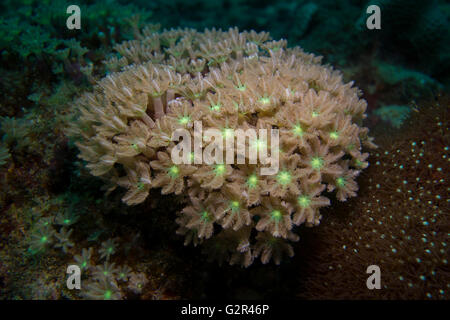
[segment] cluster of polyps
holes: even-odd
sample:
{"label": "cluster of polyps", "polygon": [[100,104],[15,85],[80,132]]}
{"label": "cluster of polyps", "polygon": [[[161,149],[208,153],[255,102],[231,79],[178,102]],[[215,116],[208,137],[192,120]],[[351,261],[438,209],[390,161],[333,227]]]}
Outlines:
{"label": "cluster of polyps", "polygon": [[[286,48],[286,40],[271,41],[267,33],[207,30],[202,33],[191,30],[173,30],[156,33],[146,28],[138,39],[118,45],[116,49],[122,56],[106,62],[109,68],[118,71],[105,77],[91,93],[87,93],[76,102],[82,115],[71,131],[77,136],[80,155],[92,173],[128,190],[122,200],[130,205],[141,203],[146,199],[151,188],[161,188],[163,194],[186,194],[186,207],[178,214],[179,233],[186,236],[186,243],[205,243],[211,255],[247,266],[259,255],[265,264],[272,257],[279,264],[283,252],[294,255],[289,241],[296,241],[295,226],[300,224],[317,225],[320,219],[319,208],[329,205],[329,199],[322,195],[323,191],[334,192],[340,201],[357,194],[355,178],[367,164],[368,153],[362,153],[362,144],[373,147],[366,128],[360,126],[365,115],[366,101],[359,99],[360,92],[349,83],[344,84],[340,73],[320,64],[320,58],[303,52],[300,48]],[[277,143],[256,136],[239,139],[241,133],[260,131],[276,132]],[[204,132],[214,129],[214,134],[201,138],[201,143],[195,143],[196,123],[201,123]],[[269,159],[253,158],[257,151],[266,151]],[[227,154],[226,146],[232,143],[237,147]],[[261,169],[271,169],[270,174],[262,174]],[[205,154],[211,156],[205,162]]]}

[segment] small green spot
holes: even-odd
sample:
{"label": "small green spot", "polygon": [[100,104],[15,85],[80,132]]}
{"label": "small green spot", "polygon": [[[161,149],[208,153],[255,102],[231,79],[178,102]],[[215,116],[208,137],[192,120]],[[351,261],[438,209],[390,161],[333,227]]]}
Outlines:
{"label": "small green spot", "polygon": [[306,208],[310,206],[311,200],[308,196],[304,195],[298,197],[298,201],[299,205],[303,208]]}
{"label": "small green spot", "polygon": [[139,182],[137,186],[137,187],[139,190],[143,190],[145,188],[145,184],[143,182]]}
{"label": "small green spot", "polygon": [[180,117],[178,120],[179,123],[183,125],[184,125],[190,122],[190,117],[188,116],[182,116],[184,117]]}
{"label": "small green spot", "polygon": [[258,178],[256,174],[251,174],[253,175],[250,175],[247,181],[247,185],[248,184],[250,188],[255,188],[258,184]]}
{"label": "small green spot", "polygon": [[223,137],[227,138],[228,137],[232,137],[234,134],[234,130],[230,128],[226,128],[222,130],[222,133]]}
{"label": "small green spot", "polygon": [[259,102],[265,105],[270,103],[271,100],[269,96],[263,96],[265,97],[261,97],[259,100]]}
{"label": "small green spot", "polygon": [[233,212],[234,211],[238,211],[240,206],[240,203],[237,201],[231,201],[230,206]]}
{"label": "small green spot", "polygon": [[176,178],[179,174],[180,170],[179,169],[175,164],[174,166],[170,167],[168,171],[168,175],[172,178]]}
{"label": "small green spot", "polygon": [[215,166],[214,170],[216,175],[218,176],[222,175],[226,173],[226,168],[224,164],[219,164]]}
{"label": "small green spot", "polygon": [[40,240],[43,244],[44,243],[48,241],[48,240],[47,236],[42,236]]}
{"label": "small green spot", "polygon": [[216,111],[216,112],[220,111],[221,107],[221,104],[219,103],[215,104],[210,106],[210,107],[212,111]]}
{"label": "small green spot", "polygon": [[242,84],[236,87],[239,91],[245,91],[246,90],[246,86]]}
{"label": "small green spot", "polygon": [[314,118],[320,115],[319,114],[319,113],[315,111],[312,112],[312,117]]}
{"label": "small green spot", "polygon": [[318,170],[320,170],[322,168],[324,164],[324,160],[320,157],[313,157],[311,161],[311,165],[313,169]]}
{"label": "small green spot", "polygon": [[87,261],[84,261],[81,266],[83,268],[85,268],[87,265]]}
{"label": "small green spot", "polygon": [[286,185],[290,183],[292,178],[290,173],[287,171],[282,171],[278,173],[277,178],[278,183],[282,185]]}
{"label": "small green spot", "polygon": [[104,299],[106,300],[110,300],[112,296],[112,292],[110,290],[106,290],[108,291],[105,291],[104,295]]}
{"label": "small green spot", "polygon": [[132,143],[134,144],[131,144],[131,146],[134,150],[139,151],[139,149],[136,143]]}
{"label": "small green spot", "polygon": [[343,187],[346,185],[346,181],[344,177],[338,177],[336,180],[336,184],[337,186],[342,188]]}
{"label": "small green spot", "polygon": [[280,221],[282,217],[282,215],[280,211],[278,210],[273,210],[271,213],[271,218],[276,221]]}
{"label": "small green spot", "polygon": [[336,131],[334,131],[330,133],[330,138],[331,138],[335,140],[339,138],[339,133]]}
{"label": "small green spot", "polygon": [[304,133],[304,132],[301,126],[300,125],[296,125],[292,128],[294,129],[292,130],[294,134],[300,137],[302,137]]}
{"label": "small green spot", "polygon": [[65,219],[64,222],[64,224],[70,224],[71,220],[69,219]]}
{"label": "small green spot", "polygon": [[252,144],[255,149],[258,150],[263,147],[267,145],[266,144],[264,140],[260,139],[255,139],[257,140],[254,140]]}
{"label": "small green spot", "polygon": [[201,219],[204,221],[209,221],[210,217],[209,218],[209,213],[207,211],[203,211],[201,214]]}

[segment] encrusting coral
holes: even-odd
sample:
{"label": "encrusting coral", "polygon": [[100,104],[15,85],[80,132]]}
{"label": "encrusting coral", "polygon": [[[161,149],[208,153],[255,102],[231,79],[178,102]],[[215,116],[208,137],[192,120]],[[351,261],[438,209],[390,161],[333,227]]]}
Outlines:
{"label": "encrusting coral", "polygon": [[[449,193],[447,168],[449,163],[450,125],[448,113],[449,99],[445,95],[432,100],[420,101],[403,128],[394,135],[383,125],[374,128],[379,149],[371,155],[372,166],[361,174],[365,179],[358,198],[343,205],[337,205],[333,211],[324,210],[324,221],[322,227],[306,231],[303,235],[303,242],[308,243],[296,252],[303,263],[298,273],[303,275],[296,287],[303,288],[298,296],[310,299],[397,299],[422,300],[426,299],[449,300],[450,277],[448,241],[450,228],[449,219]],[[381,271],[381,290],[368,290],[365,285],[369,275],[366,271],[370,265],[378,265]]]}
{"label": "encrusting coral", "polygon": [[[130,205],[141,203],[146,199],[151,188],[162,188],[162,194],[185,194],[186,206],[176,221],[180,226],[178,233],[186,236],[185,244],[208,242],[207,248],[210,256],[217,256],[234,264],[250,265],[258,255],[265,264],[272,258],[278,265],[284,252],[291,257],[294,253],[290,242],[299,240],[294,227],[303,223],[309,226],[320,224],[320,207],[328,206],[331,201],[322,193],[336,191],[340,202],[356,195],[357,187],[355,177],[368,166],[367,153],[363,153],[362,146],[375,147],[362,123],[365,116],[366,102],[360,98],[360,91],[350,83],[344,84],[341,73],[321,64],[321,58],[304,52],[300,47],[288,48],[286,40],[272,41],[268,33],[240,32],[236,29],[196,31],[192,29],[156,31],[151,25],[136,33],[136,39],[115,46],[118,55],[105,62],[109,70],[114,71],[98,82],[93,91],[83,95],[74,105],[80,112],[79,120],[70,128],[70,134],[77,139],[81,159],[85,160],[92,174],[108,181],[111,192],[118,184],[128,190],[122,200]],[[204,132],[210,128],[219,129],[226,144],[236,140],[234,134],[238,129],[279,129],[279,171],[272,175],[262,175],[260,169],[267,167],[267,163],[252,164],[247,153],[243,164],[216,163],[206,164],[194,154],[187,155],[188,163],[176,164],[170,156],[177,145],[172,136],[177,129],[185,129],[194,137],[194,121],[200,121]],[[240,147],[256,150],[264,149],[273,155],[277,151],[268,140],[249,138]],[[219,141],[204,142],[202,151],[213,148]],[[239,158],[237,151],[233,149],[232,159]]]}

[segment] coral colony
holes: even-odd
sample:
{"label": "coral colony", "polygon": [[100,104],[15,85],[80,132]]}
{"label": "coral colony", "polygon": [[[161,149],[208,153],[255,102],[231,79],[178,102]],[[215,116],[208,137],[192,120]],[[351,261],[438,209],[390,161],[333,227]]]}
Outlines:
{"label": "coral colony", "polygon": [[[272,259],[279,264],[283,255],[294,256],[291,243],[299,240],[295,227],[304,224],[308,226],[318,225],[321,219],[320,208],[331,205],[329,196],[334,195],[340,202],[355,196],[358,189],[355,179],[367,165],[368,154],[361,148],[376,148],[362,124],[365,117],[366,103],[352,83],[344,83],[340,72],[321,64],[321,58],[305,52],[298,47],[288,48],[285,40],[274,41],[266,32],[239,32],[236,27],[225,32],[213,29],[200,32],[190,29],[167,30],[158,33],[147,27],[136,33],[136,39],[114,46],[118,54],[106,62],[108,69],[114,71],[98,82],[93,91],[85,93],[73,106],[80,112],[79,120],[69,129],[92,175],[100,177],[107,182],[109,192],[119,186],[127,190],[122,199],[127,205],[136,205],[147,199],[150,189],[161,188],[161,194],[183,195],[185,203],[176,220],[179,227],[177,233],[185,236],[185,245],[205,243],[231,263],[248,267],[258,256],[264,264]],[[201,124],[204,133],[211,129],[217,130],[192,144],[194,153],[186,140],[199,134],[195,123]],[[272,174],[261,174],[266,165],[273,167]],[[261,130],[278,134],[257,135]],[[175,161],[172,155],[178,153],[181,161]],[[255,157],[264,153],[271,158]],[[190,134],[180,135],[180,129]],[[231,144],[237,146],[229,152]],[[205,154],[211,155],[207,162]]]}

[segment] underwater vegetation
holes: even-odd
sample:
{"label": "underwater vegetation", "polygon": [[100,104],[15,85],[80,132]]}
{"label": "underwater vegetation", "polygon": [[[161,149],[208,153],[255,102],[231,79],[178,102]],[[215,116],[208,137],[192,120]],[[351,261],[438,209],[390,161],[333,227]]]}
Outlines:
{"label": "underwater vegetation", "polygon": [[[2,115],[13,116],[22,115],[24,111],[36,104],[45,107],[47,112],[61,113],[74,96],[87,87],[95,75],[105,71],[101,61],[115,43],[132,37],[133,33],[131,21],[138,24],[149,18],[150,12],[139,9],[132,5],[121,5],[114,1],[104,1],[97,3],[85,1],[79,5],[83,11],[83,24],[85,32],[70,30],[65,27],[67,16],[66,10],[69,2],[62,0],[25,0],[21,1],[2,1],[0,7],[2,14],[0,18],[0,58],[2,74],[0,86],[6,97],[1,101]],[[14,72],[20,67],[21,73]]]}
{"label": "underwater vegetation", "polygon": [[[82,12],[82,31],[66,29],[66,0],[4,0],[0,6],[0,299],[151,299],[262,298],[337,299],[449,299],[449,251],[448,146],[450,7],[446,1],[376,0],[382,8],[382,30],[370,32],[364,28],[366,0],[346,1],[163,0],[145,1],[78,1]],[[210,128],[220,128],[223,137],[239,128],[278,128],[282,139],[279,174],[273,177],[255,175],[261,167],[244,165],[218,167],[197,164],[173,166],[169,155],[174,145],[167,138],[177,127],[194,131],[193,121],[201,119]],[[82,269],[82,291],[66,288],[66,267],[75,263]],[[382,290],[367,290],[367,266],[380,265]],[[361,143],[372,145],[367,127],[378,149],[359,149]],[[81,107],[82,121],[74,117]],[[300,105],[310,112],[300,113]]]}

